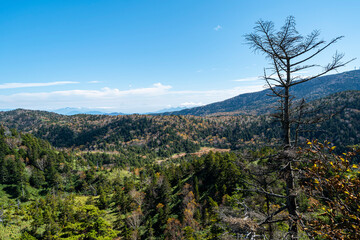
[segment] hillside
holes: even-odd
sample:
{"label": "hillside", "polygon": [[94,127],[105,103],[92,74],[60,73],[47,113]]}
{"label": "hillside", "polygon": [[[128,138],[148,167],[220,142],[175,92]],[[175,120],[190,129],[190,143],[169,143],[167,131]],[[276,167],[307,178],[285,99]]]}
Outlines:
{"label": "hillside", "polygon": [[[242,94],[232,98],[219,102],[214,103],[199,107],[173,112],[164,113],[163,115],[194,115],[198,116],[215,115],[229,115],[248,114],[257,115],[270,113],[276,103],[277,99],[267,95],[272,93],[269,89],[252,93]],[[298,99],[305,98],[308,102],[317,99],[339,92],[350,90],[360,90],[360,70],[355,70],[342,73],[320,77],[308,82],[294,86],[290,93]]]}
{"label": "hillside", "polygon": [[[238,149],[244,147],[268,144],[275,145],[280,134],[279,123],[275,121],[269,116],[264,115],[260,116],[243,115],[237,116],[209,116],[205,117],[193,116],[162,116],[140,115],[113,116],[97,115],[82,115],[66,116],[48,112],[17,109],[13,111],[0,112],[0,121],[4,126],[33,134],[37,137],[47,140],[56,147],[78,149],[82,151],[97,151],[118,152],[126,156],[133,154],[139,158],[139,154],[147,158],[168,157],[176,153],[186,152],[190,153],[198,151],[202,147],[209,147]],[[311,138],[327,139],[339,145],[357,144],[360,133],[360,118],[359,114],[360,106],[360,91],[345,91],[310,102],[311,109],[316,109],[314,114],[328,113],[336,109],[345,108],[342,112],[330,120],[308,127],[301,133],[302,139]],[[325,107],[319,109],[320,105]]]}
{"label": "hillside", "polygon": [[[0,120],[4,126],[33,134],[47,140],[56,147],[70,147],[94,151],[100,150],[117,151],[130,150],[144,153],[153,153],[159,156],[167,157],[175,153],[196,151],[202,146],[206,146],[226,148],[235,148],[237,144],[243,144],[258,138],[260,133],[264,139],[266,133],[268,137],[274,136],[267,129],[272,121],[268,116],[238,116],[212,117],[172,116],[130,115],[122,116],[88,115],[83,114],[71,116],[66,116],[47,112],[18,109],[13,111],[0,113]],[[256,129],[255,133],[252,129]]]}

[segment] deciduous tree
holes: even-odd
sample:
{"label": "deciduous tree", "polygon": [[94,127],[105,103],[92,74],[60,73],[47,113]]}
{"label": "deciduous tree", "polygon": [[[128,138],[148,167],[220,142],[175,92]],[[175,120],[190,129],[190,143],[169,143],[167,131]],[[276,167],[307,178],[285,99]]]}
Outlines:
{"label": "deciduous tree", "polygon": [[311,160],[311,164],[306,170],[307,183],[303,185],[307,192],[314,200],[311,207],[315,212],[315,218],[309,220],[307,224],[307,231],[314,236],[320,235],[325,239],[360,239],[360,177],[358,169],[358,165],[353,163],[354,158],[359,155],[359,148],[341,155],[334,154],[333,150],[336,148],[326,141],[324,144],[315,142],[308,142],[309,148],[304,151]]}

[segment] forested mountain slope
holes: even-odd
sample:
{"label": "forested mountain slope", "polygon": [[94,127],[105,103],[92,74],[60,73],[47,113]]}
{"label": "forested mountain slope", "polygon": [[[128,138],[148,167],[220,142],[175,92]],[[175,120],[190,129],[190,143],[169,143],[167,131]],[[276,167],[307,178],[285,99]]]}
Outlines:
{"label": "forested mountain slope", "polygon": [[311,124],[304,127],[301,133],[302,138],[326,140],[330,141],[341,147],[342,146],[351,145],[360,143],[360,130],[359,126],[360,122],[360,91],[344,91],[331,95],[327,97],[310,102],[311,108],[316,110],[310,115],[314,118],[320,115],[329,116],[333,113],[337,113],[331,119],[315,124]]}
{"label": "forested mountain slope", "polygon": [[[276,104],[277,98],[270,97],[267,95],[272,93],[269,89],[252,93],[242,94],[232,98],[219,102],[214,103],[199,107],[173,112],[164,113],[164,115],[195,115],[199,116],[212,115],[227,115],[250,114],[256,115],[269,113],[273,111]],[[360,90],[360,70],[355,70],[342,73],[320,77],[305,83],[294,86],[291,90],[291,94],[298,99],[304,98],[308,101],[318,99],[338,92],[350,90]]]}
{"label": "forested mountain slope", "polygon": [[[246,146],[266,144],[276,144],[280,133],[278,122],[266,115],[260,116],[249,116],[245,115],[235,116],[214,116],[210,117],[182,116],[162,116],[140,115],[116,116],[94,115],[81,115],[67,116],[41,111],[23,110],[22,109],[6,112],[0,112],[0,121],[4,126],[33,134],[38,137],[47,140],[56,147],[69,147],[93,151],[117,151],[126,154],[130,151],[154,157],[157,156],[168,157],[175,153],[184,152],[195,152],[202,146],[206,146],[237,149]],[[326,139],[342,145],[357,144],[360,135],[360,91],[349,91],[339,93],[311,102],[311,108],[316,109],[313,114],[317,114],[334,112],[334,109],[345,107],[338,115],[329,120],[305,128],[300,134],[303,138],[313,138]]]}
{"label": "forested mountain slope", "polygon": [[37,136],[47,140],[56,147],[74,147],[83,150],[97,150],[118,151],[125,148],[137,149],[140,151],[151,151],[156,153],[161,156],[168,156],[174,153],[183,152],[194,152],[201,146],[212,146],[224,148],[231,148],[237,141],[246,142],[259,137],[255,135],[262,134],[263,139],[266,133],[270,137],[274,135],[267,132],[271,130],[272,119],[268,116],[238,116],[212,117],[172,116],[133,115],[121,116],[89,115],[83,115],[65,116],[47,112],[17,109],[13,111],[5,112],[0,112],[0,120],[6,127],[18,129],[22,131],[29,132]]}

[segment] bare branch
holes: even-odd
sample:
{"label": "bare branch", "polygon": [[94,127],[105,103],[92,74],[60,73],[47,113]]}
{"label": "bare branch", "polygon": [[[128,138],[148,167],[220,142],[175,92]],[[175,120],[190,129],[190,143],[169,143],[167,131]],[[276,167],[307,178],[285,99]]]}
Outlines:
{"label": "bare branch", "polygon": [[311,65],[306,65],[297,67],[290,71],[290,73],[294,73],[302,70],[314,67],[318,67],[321,65],[315,64],[309,64]]}
{"label": "bare branch", "polygon": [[[317,55],[331,45],[335,43],[339,40],[343,38],[343,36],[340,36],[332,40],[326,45],[323,47],[319,49],[313,54],[306,58],[302,60],[292,64],[289,66],[293,67],[307,61],[311,59],[315,56]],[[311,50],[307,50],[307,51],[301,54],[296,55],[299,56]]]}
{"label": "bare branch", "polygon": [[355,59],[355,58],[350,60],[344,63],[340,61],[344,56],[344,54],[340,54],[336,53],[333,57],[333,59],[332,63],[329,63],[325,68],[324,66],[324,71],[318,74],[313,76],[299,81],[294,82],[289,86],[294,86],[300,84],[314,79],[324,75],[332,71],[344,66]]}
{"label": "bare branch", "polygon": [[258,225],[264,225],[262,224],[268,223],[269,219],[270,220],[275,216],[286,209],[287,207],[288,206],[284,206],[280,208],[267,217],[264,221],[263,221]]}

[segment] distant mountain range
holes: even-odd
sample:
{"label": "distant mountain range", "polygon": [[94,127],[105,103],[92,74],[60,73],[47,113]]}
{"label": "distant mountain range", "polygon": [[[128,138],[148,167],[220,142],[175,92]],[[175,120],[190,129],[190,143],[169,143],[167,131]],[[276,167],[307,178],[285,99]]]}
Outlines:
{"label": "distant mountain range", "polygon": [[52,112],[64,115],[73,115],[82,114],[99,115],[126,115],[125,113],[117,112],[108,112],[100,111],[97,109],[85,108],[79,107],[81,108],[77,108],[68,107],[64,108],[58,109],[51,111]]}
{"label": "distant mountain range", "polygon": [[167,108],[152,112],[145,113],[148,114],[157,114],[171,112],[181,111],[182,110],[189,109],[189,107],[176,107],[172,108]]}
{"label": "distant mountain range", "polygon": [[[76,107],[64,107],[66,108],[62,108],[54,110],[49,110],[49,112],[52,112],[63,115],[70,115],[68,116],[80,114],[99,115],[109,115],[113,116],[120,115],[129,115],[129,113],[115,112],[102,111],[97,109],[86,108],[80,107],[74,108]],[[152,112],[144,113],[147,114],[158,114],[167,112],[171,112],[180,111],[188,108],[186,107],[176,107],[172,108],[167,108]],[[9,111],[14,110],[16,109],[0,109],[0,111]]]}
{"label": "distant mountain range", "polygon": [[[110,115],[114,116],[119,115],[129,115],[129,113],[116,112],[112,112],[100,111],[96,109],[86,108],[75,108],[67,107],[65,108],[57,109],[49,112],[52,112],[64,115],[75,115],[80,114],[99,115]],[[148,112],[144,114],[159,114],[163,113],[179,111],[184,110],[189,108],[187,107],[176,107],[172,108],[167,108],[152,112]],[[0,110],[1,111],[9,111],[9,109],[5,110]]]}
{"label": "distant mountain range", "polygon": [[[197,116],[216,115],[235,115],[244,114],[259,115],[269,113],[274,111],[274,105],[278,99],[273,97],[268,96],[272,92],[268,89],[258,92],[241,94],[232,98],[223,101],[210,104],[203,106],[177,111],[171,111],[161,114],[166,115],[193,115]],[[360,70],[355,70],[337,74],[324,76],[295,86],[291,89],[291,94],[298,99],[305,98],[305,100],[310,101],[324,97],[339,92],[350,90],[360,90]]]}

